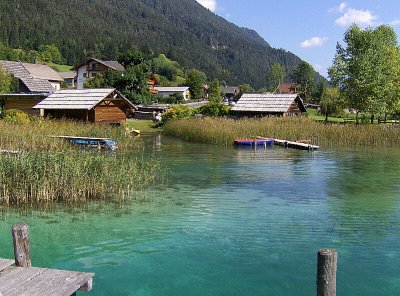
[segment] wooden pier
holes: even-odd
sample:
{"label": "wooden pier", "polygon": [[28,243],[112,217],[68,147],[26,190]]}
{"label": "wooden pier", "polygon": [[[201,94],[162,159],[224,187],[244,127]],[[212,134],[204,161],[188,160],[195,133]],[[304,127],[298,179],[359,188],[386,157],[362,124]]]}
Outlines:
{"label": "wooden pier", "polygon": [[291,148],[303,150],[316,150],[320,149],[320,146],[309,143],[307,143],[299,141],[291,141],[278,139],[274,139],[274,144],[280,146],[282,146],[286,148]]}
{"label": "wooden pier", "polygon": [[[92,279],[95,273],[88,273],[72,271],[43,268],[31,267],[28,226],[25,224],[14,224],[12,230],[13,236],[15,260],[7,259],[0,259],[0,296],[12,296],[17,295],[36,296],[65,296],[76,295],[76,291],[90,291],[92,288]],[[15,263],[16,266],[11,266]]]}

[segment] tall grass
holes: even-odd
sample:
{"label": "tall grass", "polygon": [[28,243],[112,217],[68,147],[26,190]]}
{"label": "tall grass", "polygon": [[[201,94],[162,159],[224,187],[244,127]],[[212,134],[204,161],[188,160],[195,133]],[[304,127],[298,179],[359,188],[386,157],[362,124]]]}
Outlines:
{"label": "tall grass", "polygon": [[[153,158],[143,159],[143,147],[141,143],[132,138],[125,136],[125,131],[123,127],[112,127],[108,125],[99,125],[87,124],[65,121],[58,122],[46,121],[38,121],[23,125],[7,124],[0,120],[0,149],[7,150],[18,150],[22,152],[16,155],[0,154],[0,205],[35,205],[45,203],[59,202],[73,204],[96,199],[113,200],[122,200],[162,179],[162,171],[159,160]],[[60,140],[50,137],[50,135],[63,135],[109,137],[118,141],[119,148],[116,153],[97,151],[83,151]]]}
{"label": "tall grass", "polygon": [[118,141],[118,147],[123,150],[137,147],[137,141],[133,138],[126,137],[124,128],[112,126],[108,124],[85,124],[80,122],[64,120],[60,121],[44,120],[39,119],[27,124],[9,124],[0,119],[0,149],[29,151],[61,149],[65,147],[65,143],[59,139],[56,139],[51,136],[69,135],[70,136],[105,137]]}
{"label": "tall grass", "polygon": [[189,141],[216,144],[231,145],[235,138],[252,138],[256,136],[262,136],[281,139],[292,140],[304,140],[314,138],[318,138],[321,146],[341,147],[358,146],[392,146],[400,144],[400,128],[380,125],[361,125],[357,126],[350,124],[327,124],[316,122],[307,118],[294,117],[286,118],[266,117],[261,119],[242,119],[238,120],[222,118],[212,118],[179,120],[168,122],[164,128],[164,134],[181,138]]}

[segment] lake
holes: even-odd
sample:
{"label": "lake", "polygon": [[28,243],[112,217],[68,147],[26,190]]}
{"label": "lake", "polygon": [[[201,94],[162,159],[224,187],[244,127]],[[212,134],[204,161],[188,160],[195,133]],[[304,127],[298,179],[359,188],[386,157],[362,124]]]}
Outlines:
{"label": "lake", "polygon": [[179,140],[158,135],[143,135],[148,153],[158,155],[170,172],[169,182],[163,186],[138,194],[137,200],[127,201],[123,204],[96,202],[74,209],[59,206],[24,211],[1,209],[0,232],[0,257],[13,258],[11,231],[11,224],[22,221],[30,225],[32,262],[34,266],[96,272],[94,287],[90,295],[315,295],[316,258],[319,248],[334,248],[338,250],[338,296],[400,295],[400,148],[323,150],[312,152],[277,148],[255,151],[184,142]]}

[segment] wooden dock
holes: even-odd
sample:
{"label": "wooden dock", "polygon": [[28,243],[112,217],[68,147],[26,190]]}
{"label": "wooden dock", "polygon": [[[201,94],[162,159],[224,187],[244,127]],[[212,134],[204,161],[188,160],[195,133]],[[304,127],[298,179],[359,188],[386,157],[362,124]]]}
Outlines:
{"label": "wooden dock", "polygon": [[[0,296],[15,296],[19,295],[26,296],[65,296],[76,295],[76,291],[90,291],[92,288],[92,279],[95,273],[89,273],[43,268],[31,267],[30,257],[28,227],[24,224],[15,224],[13,227],[13,236],[15,260],[7,259],[0,259]],[[16,266],[11,266],[15,263]]]}
{"label": "wooden dock", "polygon": [[311,151],[312,150],[316,150],[320,149],[320,146],[309,143],[300,142],[285,140],[278,139],[274,139],[274,144],[280,146],[282,146],[286,148],[291,148],[303,150],[307,150]]}

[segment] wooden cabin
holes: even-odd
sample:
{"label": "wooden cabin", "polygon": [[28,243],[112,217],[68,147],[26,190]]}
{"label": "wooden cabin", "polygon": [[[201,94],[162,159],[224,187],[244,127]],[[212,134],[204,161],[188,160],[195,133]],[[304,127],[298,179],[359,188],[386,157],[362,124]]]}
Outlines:
{"label": "wooden cabin", "polygon": [[32,108],[43,110],[42,114],[46,117],[50,117],[56,119],[61,119],[63,118],[95,123],[96,122],[103,122],[120,124],[126,120],[128,112],[135,106],[120,93],[115,89],[84,89],[80,90],[70,89],[57,91],[52,94]]}
{"label": "wooden cabin", "polygon": [[245,94],[237,101],[236,105],[232,108],[232,112],[237,116],[250,117],[275,116],[284,116],[282,117],[300,115],[306,112],[306,109],[302,100],[299,95],[295,94],[281,94],[268,93],[264,94]]}

